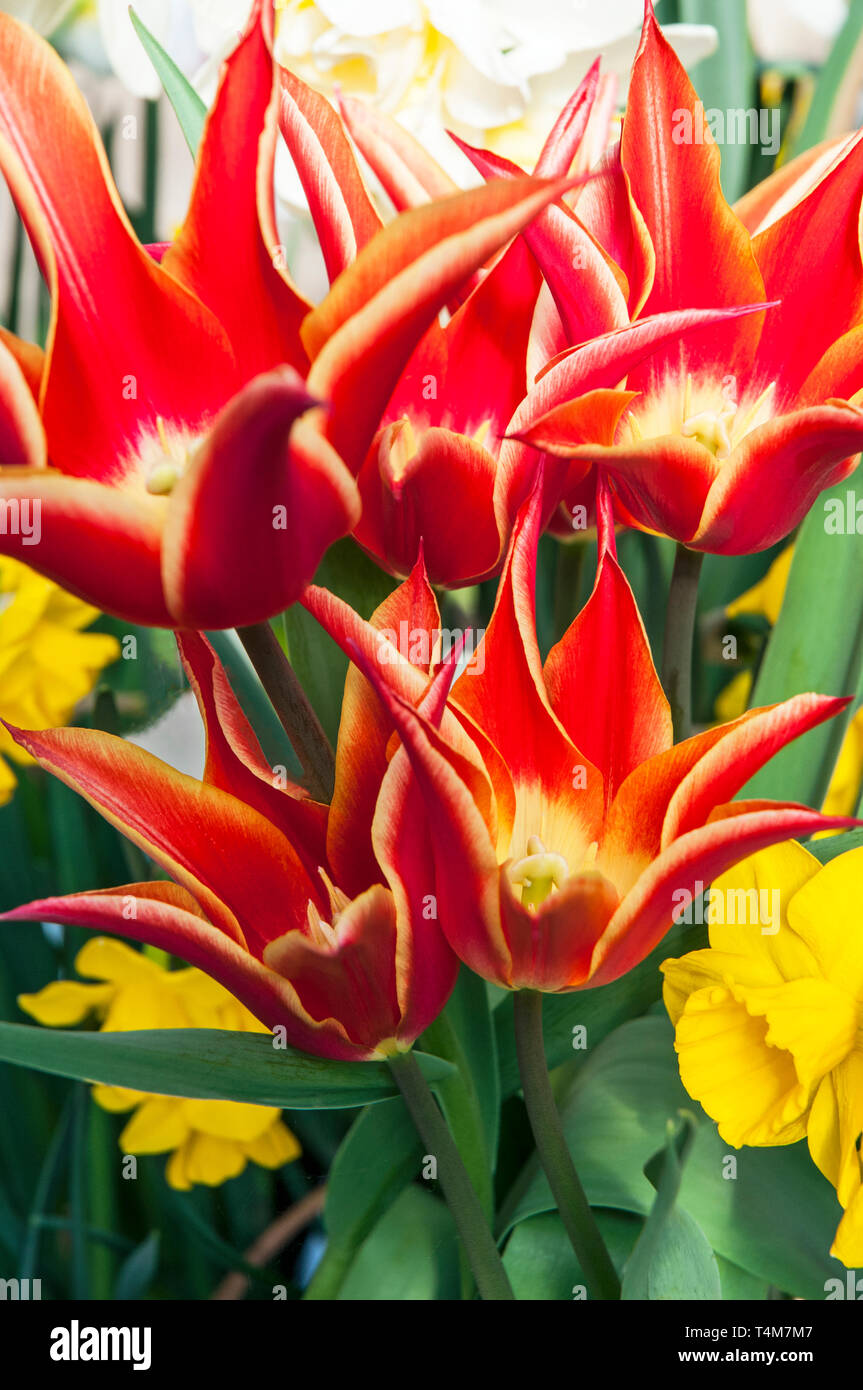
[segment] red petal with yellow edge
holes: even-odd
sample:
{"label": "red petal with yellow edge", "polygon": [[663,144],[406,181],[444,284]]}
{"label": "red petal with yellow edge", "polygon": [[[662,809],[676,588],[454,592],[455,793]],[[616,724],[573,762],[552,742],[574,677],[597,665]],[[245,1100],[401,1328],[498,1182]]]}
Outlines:
{"label": "red petal with yellow edge", "polygon": [[[335,540],[349,532],[359,516],[360,505],[355,483],[322,435],[310,422],[295,423],[314,401],[292,369],[284,367],[252,380],[227,406],[190,461],[171,496],[165,531],[162,579],[175,626],[218,628],[249,624],[271,617],[295,601],[312,577],[324,553]],[[231,580],[226,584],[225,567],[229,556]]]}
{"label": "red petal with yellow edge", "polygon": [[0,535],[0,550],[32,565],[37,559],[39,571],[90,604],[131,621],[156,626],[171,626],[171,617],[164,601],[160,571],[160,555],[167,500],[129,489],[109,487],[90,480],[66,477],[52,469],[0,469],[0,499],[5,505],[17,500],[23,518],[23,504],[29,506],[29,524],[36,522],[35,504],[37,500],[40,534],[38,546],[28,543],[26,533]]}
{"label": "red petal with yellow edge", "polygon": [[[548,206],[521,234],[541,268],[552,294],[570,343],[579,342],[628,323],[624,278],[607,254],[567,206]],[[453,136],[456,144],[486,178],[501,174],[510,178],[520,175],[518,167],[487,151],[480,150]]]}
{"label": "red petal with yellow edge", "polygon": [[673,740],[670,710],[654,666],[645,629],[629,585],[613,554],[603,548],[592,595],[558,644],[549,653],[543,672],[552,707],[569,734],[603,775],[607,808],[621,784],[635,767],[668,748]]}
{"label": "red petal with yellow edge", "polygon": [[[619,884],[631,885],[637,873],[660,853],[663,826],[668,807],[678,787],[692,770],[722,738],[725,725],[717,725],[663,751],[634,769],[621,786],[612,804],[605,828],[598,864]],[[747,712],[738,720],[741,724],[751,719],[754,712]]]}
{"label": "red petal with yellow edge", "polygon": [[402,740],[424,800],[426,821],[435,861],[436,907],[439,923],[452,949],[474,971],[505,986],[511,977],[512,958],[502,926],[498,865],[488,828],[474,794],[460,773],[469,770],[465,760],[459,761],[429,721],[391,688],[371,661],[364,666],[387,709]]}
{"label": "red petal with yellow edge", "polygon": [[353,97],[340,95],[338,99],[339,110],[353,140],[374,172],[398,212],[456,193],[459,187],[408,131],[385,113]]}
{"label": "red petal with yellow edge", "polygon": [[631,196],[629,181],[623,170],[619,142],[611,149],[606,151],[592,172],[593,176],[580,192],[577,205],[579,219],[625,274],[628,286],[627,301],[631,317],[641,314],[652,286],[655,270],[655,253],[643,218]]}
{"label": "red petal with yellow edge", "polygon": [[556,457],[572,458],[574,449],[582,445],[601,446],[612,446],[621,417],[639,393],[625,390],[597,389],[586,393],[555,407],[526,427],[515,432],[511,427],[508,435]]}
{"label": "red petal with yellow edge", "polygon": [[31,468],[43,468],[46,463],[46,449],[44,432],[36,403],[23,373],[15,357],[0,339],[0,468],[10,465]]}
{"label": "red petal with yellow edge", "polygon": [[539,483],[516,523],[493,614],[482,643],[453,688],[451,699],[468,713],[496,747],[510,771],[516,791],[526,790],[555,803],[572,787],[575,768],[584,765],[587,785],[573,801],[572,815],[588,843],[595,839],[602,817],[603,798],[602,775],[570,739],[552,709],[545,687],[536,634],[534,598],[537,548],[540,526],[541,487]]}
{"label": "red petal with yellow edge", "polygon": [[863,137],[858,137],[853,146],[802,201],[753,240],[753,247],[768,295],[782,301],[767,317],[759,347],[758,367],[765,383],[774,377],[780,384],[780,392],[797,390],[834,341],[860,321],[863,304],[863,267],[860,244],[860,210],[863,193]]}
{"label": "red petal with yellow edge", "polygon": [[588,986],[597,986],[617,979],[645,958],[668,931],[679,902],[673,895],[680,889],[694,890],[696,882],[708,883],[747,856],[783,840],[806,838],[819,830],[848,828],[856,823],[846,818],[827,818],[814,811],[787,809],[777,802],[778,809],[720,819],[676,839],[639,877],[634,887],[624,897],[595,950]]}
{"label": "red petal with yellow edge", "polygon": [[[367,680],[352,663],[346,677],[337,748],[335,788],[328,822],[327,849],[336,881],[352,897],[380,878],[381,872],[372,847],[371,826],[380,789],[388,765],[387,746],[392,734],[392,720]],[[369,625],[382,634],[389,633],[404,658],[411,654],[411,633],[431,634],[441,625],[438,608],[420,558],[409,576],[373,613]],[[417,698],[429,679],[429,666],[417,665]]]}
{"label": "red petal with yellow edge", "polygon": [[699,760],[679,785],[669,803],[662,831],[662,849],[667,848],[673,840],[705,823],[711,811],[718,805],[730,801],[752,776],[778,751],[803,733],[837,715],[850,704],[850,698],[835,698],[811,694],[801,694],[776,705],[748,712],[750,716],[722,726],[722,736]]}
{"label": "red petal with yellow edge", "polygon": [[577,156],[586,131],[599,86],[601,60],[597,58],[561,111],[544,143],[534,170],[535,176],[546,177],[562,176],[568,173]]}
{"label": "red petal with yellow edge", "polygon": [[413,350],[436,315],[458,287],[494,252],[522,229],[546,205],[570,186],[570,180],[546,181],[523,179],[490,184],[401,214],[372,240],[335,284],[324,301],[304,322],[304,341],[314,361],[309,376],[309,389],[332,402],[328,433],[331,442],[354,472],[358,471],[381,420],[384,408]]}
{"label": "red petal with yellow edge", "polygon": [[698,533],[713,483],[720,467],[713,454],[696,439],[679,436],[667,436],[658,438],[594,449],[582,444],[573,453],[574,458],[590,458],[605,468],[613,481],[615,496],[638,525],[687,543]]}
{"label": "red petal with yellow edge", "polygon": [[318,866],[325,863],[327,808],[310,799],[304,789],[293,784],[283,789],[275,784],[273,769],[266,761],[254,732],[236,698],[223,667],[212,647],[199,632],[177,632],[176,638],[186,674],[197,700],[206,729],[206,761],[204,780],[254,807],[286,835],[304,864],[322,905],[325,901],[323,885],[318,876]]}
{"label": "red petal with yellow edge", "polygon": [[[657,25],[651,4],[647,5],[641,42],[633,68],[621,140],[621,161],[630,181],[633,199],[643,216],[656,253],[655,279],[645,306],[647,313],[692,306],[751,304],[767,299],[748,234],[723,198],[719,180],[720,153],[710,133],[702,106],[682,65]],[[749,372],[762,330],[760,316],[745,322],[717,329],[697,345],[674,344],[648,364],[652,378],[659,381],[669,372],[687,371],[687,364],[697,363],[699,369],[715,371],[721,380],[727,372]]]}
{"label": "red petal with yellow edge", "polygon": [[187,887],[216,926],[259,956],[266,942],[284,933],[292,917],[296,926],[305,922],[306,904],[312,894],[308,876],[287,839],[256,810],[223,791],[179,772],[144,750],[122,739],[95,730],[59,729],[37,733],[8,727],[14,739],[54,775],[78,792],[110,822]]}
{"label": "red petal with yellow edge", "polygon": [[[397,931],[395,966],[397,992],[401,1017],[397,1035],[402,1043],[410,1043],[433,1022],[442,1009],[454,986],[460,964],[443,934],[439,919],[434,850],[430,841],[423,794],[404,749],[397,750],[383,779],[372,830],[375,852],[391,890],[396,909]],[[428,713],[433,694],[419,708]]]}
{"label": "red petal with yellow edge", "polygon": [[[694,549],[724,554],[746,554],[768,548],[786,537],[807,513],[821,492],[846,478],[856,468],[856,456],[863,447],[863,411],[845,402],[834,401],[819,407],[814,407],[772,420],[749,434],[722,466],[708,492],[700,525],[688,539]],[[625,504],[631,505],[628,495],[624,494]]]}
{"label": "red petal with yellow edge", "polygon": [[[546,367],[513,417],[507,432],[508,436],[501,449],[496,486],[496,508],[501,528],[507,530],[533,485],[537,453],[520,442],[519,436],[556,407],[593,391],[615,387],[652,354],[683,335],[705,331],[725,321],[760,310],[763,305],[721,310],[688,310],[660,314],[606,334],[566,352]],[[567,475],[565,471],[546,465],[546,520],[557,507]],[[572,444],[572,455],[590,462],[612,456],[595,449]],[[696,524],[701,510],[693,517],[691,501],[685,516]],[[659,491],[654,477],[654,490]]]}
{"label": "red petal with yellow edge", "polygon": [[515,899],[504,868],[500,873],[503,927],[512,955],[510,987],[555,992],[571,989],[581,984],[589,973],[593,952],[620,901],[615,889],[599,872],[587,871],[572,876],[533,913]]}
{"label": "red petal with yellow edge", "polygon": [[157,417],[196,432],[202,428],[237,385],[236,367],[228,340],[213,314],[156,264],[137,241],[120,204],[95,124],[69,73],[52,47],[28,28],[0,14],[0,164],[33,241],[52,294],[54,316],[49,336],[47,377],[43,382],[42,408],[51,459],[63,472],[105,479],[130,471],[141,430],[156,432]]}
{"label": "red petal with yellow edge", "polygon": [[395,906],[391,893],[377,884],[344,908],[334,929],[336,940],[314,940],[294,930],[270,942],[263,955],[266,966],[290,981],[307,1015],[321,1023],[337,1018],[352,1043],[372,1053],[381,1041],[396,1038],[401,1018],[395,979],[395,963],[397,928]]}
{"label": "red petal with yellow edge", "polygon": [[300,324],[311,307],[282,274],[283,252],[276,229],[272,182],[276,136],[276,102],[273,61],[262,30],[261,11],[268,6],[256,0],[246,32],[224,64],[216,98],[206,123],[196,165],[196,174],[189,211],[178,237],[163,257],[162,266],[196,293],[217,316],[228,333],[243,381],[285,362],[303,373],[309,364],[300,339]]}
{"label": "red petal with yellow edge", "polygon": [[262,964],[241,945],[196,913],[194,899],[174,883],[148,882],[94,892],[38,900],[0,915],[0,920],[45,920],[108,932],[156,946],[201,969],[232,993],[268,1028],[283,1026],[288,1044],[315,1055],[347,1060],[365,1060],[369,1052],[349,1042],[339,1024],[321,1025],[305,1015],[289,982]]}
{"label": "red petal with yellow edge", "polygon": [[734,212],[753,237],[762,231],[808,194],[818,181],[844,151],[849,142],[849,135],[845,135],[822,142],[782,165],[740,198],[734,205]]}
{"label": "red petal with yellow edge", "polygon": [[280,127],[305,192],[329,279],[332,283],[383,225],[367,191],[340,119],[329,101],[286,70],[280,68]]}
{"label": "red petal with yellow edge", "polygon": [[[422,548],[432,583],[460,587],[486,577],[498,567],[502,547],[494,512],[495,458],[482,444],[448,429],[428,428],[415,435],[409,422],[401,419],[386,427],[378,436],[357,479],[363,511],[354,533],[356,540],[392,573],[406,574]],[[451,505],[454,496],[459,498],[458,507]]]}
{"label": "red petal with yellow edge", "polygon": [[45,353],[41,347],[18,337],[0,324],[0,343],[13,357],[25,379],[35,400],[38,400],[45,363]]}

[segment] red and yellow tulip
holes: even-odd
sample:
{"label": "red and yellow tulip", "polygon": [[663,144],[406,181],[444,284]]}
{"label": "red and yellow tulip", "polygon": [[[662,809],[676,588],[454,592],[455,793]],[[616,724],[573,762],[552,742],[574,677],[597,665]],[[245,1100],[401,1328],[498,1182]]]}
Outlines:
{"label": "red and yellow tulip", "polygon": [[[180,773],[142,749],[99,731],[72,729],[39,733],[11,730],[17,741],[48,770],[77,791],[173,877],[171,881],[154,881],[32,902],[5,915],[96,928],[157,946],[210,974],[269,1028],[283,1026],[288,1044],[324,1057],[362,1060],[406,1050],[444,1007],[459,966],[440,929],[434,893],[434,873],[421,800],[403,752],[387,761],[391,725],[378,699],[354,672],[346,688],[333,804],[319,805],[267,764],[214,653],[204,637],[188,632],[178,635],[180,651],[207,729],[207,759],[203,782]],[[398,589],[372,618],[382,629],[411,620],[430,598],[414,581]],[[428,683],[428,669],[410,668],[420,687]]]}
{"label": "red and yellow tulip", "polygon": [[[621,512],[637,524],[704,551],[739,555],[767,548],[789,535],[822,490],[847,477],[863,444],[862,410],[863,272],[858,225],[863,187],[863,142],[857,137],[798,201],[754,236],[726,202],[719,186],[719,152],[696,92],[654,19],[652,0],[647,0],[644,30],[633,73],[619,151],[625,192],[643,219],[655,254],[643,312],[650,315],[699,306],[762,305],[762,311],[667,345],[628,373],[624,388],[600,397],[567,391],[536,393],[519,420],[519,438],[571,462],[561,490],[565,501],[598,461],[608,470]],[[749,203],[747,217],[762,221],[781,190],[773,186],[762,205]],[[559,274],[546,259],[543,267],[553,289]]]}
{"label": "red and yellow tulip", "polygon": [[[0,359],[0,500],[8,507],[39,507],[42,537],[27,561],[86,600],[134,621],[163,626],[213,628],[252,623],[282,610],[300,595],[330,543],[353,529],[361,510],[354,478],[410,354],[452,292],[566,186],[564,181],[528,180],[474,191],[430,205],[382,230],[363,190],[343,132],[321,143],[312,137],[320,100],[275,68],[270,48],[271,6],[258,0],[243,39],[228,60],[204,134],[188,216],[174,244],[150,249],[138,243],[119,201],[96,128],[68,72],[50,46],[14,20],[0,15],[0,163],[38,255],[52,298],[52,317],[46,353],[7,335]],[[275,227],[271,178],[278,119],[310,185],[318,188],[319,233],[333,274],[351,268],[314,312],[288,278]],[[22,538],[11,525],[0,538],[4,551],[21,554]]]}
{"label": "red and yellow tulip", "polygon": [[[714,877],[757,848],[822,829],[852,824],[790,803],[730,801],[757,769],[797,735],[839,713],[848,701],[815,695],[798,696],[672,746],[671,719],[631,590],[615,558],[609,498],[600,493],[600,562],[594,591],[584,609],[542,665],[535,632],[533,594],[542,487],[540,479],[516,526],[492,619],[482,645],[452,687],[447,710],[461,725],[461,746],[434,720],[445,694],[446,669],[436,679],[436,705],[419,707],[394,687],[368,640],[355,629],[345,644],[384,698],[406,747],[425,800],[435,861],[440,922],[453,949],[472,970],[504,987],[564,991],[607,983],[629,970],[649,953],[673,923],[675,892]],[[347,627],[312,590],[304,600],[343,643]]]}

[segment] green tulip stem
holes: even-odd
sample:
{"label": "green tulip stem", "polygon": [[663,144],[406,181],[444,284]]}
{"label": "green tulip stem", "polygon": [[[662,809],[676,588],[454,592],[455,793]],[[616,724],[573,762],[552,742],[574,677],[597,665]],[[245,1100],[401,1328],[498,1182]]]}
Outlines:
{"label": "green tulip stem", "polygon": [[602,1300],[620,1299],[620,1283],[572,1160],[553,1093],[546,1061],[542,1027],[543,994],[530,990],[519,990],[514,997],[514,1016],[516,1049],[524,1099],[538,1153],[562,1221],[584,1275],[590,1298]]}
{"label": "green tulip stem", "polygon": [[332,797],[335,778],[335,760],[331,745],[270,623],[263,621],[252,625],[237,628],[237,634],[259,678],[303,768],[307,790],[318,800],[329,802]]}
{"label": "green tulip stem", "polygon": [[515,1297],[479,1199],[443,1115],[413,1054],[408,1052],[391,1058],[389,1065],[415,1127],[429,1155],[436,1159],[438,1180],[455,1224],[482,1300],[511,1300]]}
{"label": "green tulip stem", "polygon": [[692,715],[692,663],[698,587],[704,555],[678,542],[668,598],[663,648],[662,675],[663,684],[671,709],[675,742],[681,742],[690,736]]}

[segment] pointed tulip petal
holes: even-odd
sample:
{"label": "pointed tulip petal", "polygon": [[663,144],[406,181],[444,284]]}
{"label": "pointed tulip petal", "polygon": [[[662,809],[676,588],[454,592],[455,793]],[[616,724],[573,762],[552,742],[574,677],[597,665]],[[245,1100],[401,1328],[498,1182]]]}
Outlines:
{"label": "pointed tulip petal", "polygon": [[280,69],[280,127],[305,191],[329,279],[331,284],[383,225],[366,188],[338,114],[326,99],[286,70]]}
{"label": "pointed tulip petal", "polygon": [[198,157],[189,213],[178,236],[163,258],[163,267],[190,288],[216,314],[229,335],[243,381],[285,362],[303,373],[309,364],[300,339],[300,326],[310,307],[282,272],[283,253],[276,227],[272,183],[276,135],[276,97],[274,91],[274,65],[261,24],[262,4],[257,0],[245,33],[225,63],[215,101],[206,123]]}
{"label": "pointed tulip petal", "polygon": [[[286,914],[303,923],[310,891],[308,878],[289,842],[260,813],[219,789],[182,774],[137,746],[96,730],[62,729],[37,733],[9,728],[17,742],[59,779],[85,797],[102,815],[172,874],[198,901],[210,919],[234,940],[259,954],[266,942],[286,931]],[[225,844],[232,846],[232,856],[224,855]]]}

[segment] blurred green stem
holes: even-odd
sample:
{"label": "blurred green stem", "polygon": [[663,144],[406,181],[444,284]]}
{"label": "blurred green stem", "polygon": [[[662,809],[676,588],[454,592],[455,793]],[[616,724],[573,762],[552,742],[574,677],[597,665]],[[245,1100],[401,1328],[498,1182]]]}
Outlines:
{"label": "blurred green stem", "polygon": [[556,565],[554,584],[554,611],[553,616],[555,640],[559,640],[571,624],[577,614],[581,578],[583,570],[586,544],[583,540],[573,542],[560,542],[557,547]]}
{"label": "blurred green stem", "polygon": [[482,1300],[514,1300],[514,1295],[478,1196],[444,1118],[413,1054],[408,1052],[389,1059],[389,1065],[417,1131],[429,1155],[437,1160],[438,1179],[458,1232]]}
{"label": "blurred green stem", "polygon": [[678,543],[668,598],[663,648],[662,671],[663,686],[671,707],[675,743],[688,739],[691,732],[692,708],[692,666],[698,587],[704,555]]}
{"label": "blurred green stem", "polygon": [[542,1027],[543,995],[535,990],[520,990],[514,994],[514,1016],[516,1047],[524,1099],[538,1153],[562,1221],[585,1277],[590,1297],[603,1300],[620,1299],[620,1283],[571,1157],[552,1089],[546,1060]]}
{"label": "blurred green stem", "polygon": [[237,633],[288,736],[304,771],[307,788],[316,799],[328,802],[332,797],[335,778],[334,754],[326,735],[270,623],[261,622],[253,625],[238,628]]}

